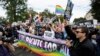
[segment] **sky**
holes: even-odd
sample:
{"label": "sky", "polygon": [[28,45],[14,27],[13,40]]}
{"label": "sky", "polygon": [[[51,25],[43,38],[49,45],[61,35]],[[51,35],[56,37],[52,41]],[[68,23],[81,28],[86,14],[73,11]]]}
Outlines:
{"label": "sky", "polygon": [[[44,9],[48,9],[49,11],[53,13],[54,11],[55,13],[55,7],[56,5],[60,5],[64,8],[62,9],[65,9],[67,4],[67,0],[28,0],[27,5],[28,3],[28,8],[30,8],[30,7],[34,9],[34,10],[38,12],[42,12]],[[75,18],[84,17],[88,11],[89,11],[91,7],[90,4],[91,4],[90,0],[71,0],[74,4],[73,11],[72,12],[72,16],[70,21],[71,23],[74,19]],[[3,7],[0,7],[0,16],[2,16],[6,17],[5,12],[7,11],[1,8]]]}

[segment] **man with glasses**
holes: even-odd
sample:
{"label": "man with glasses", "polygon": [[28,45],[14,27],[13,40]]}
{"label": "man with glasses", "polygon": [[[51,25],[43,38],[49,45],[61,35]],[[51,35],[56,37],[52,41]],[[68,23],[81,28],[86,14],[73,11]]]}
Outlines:
{"label": "man with glasses", "polygon": [[69,37],[70,37],[70,41],[69,39],[67,40],[66,41],[66,45],[69,49],[70,56],[95,56],[95,50],[94,46],[91,41],[87,38],[88,30],[87,31],[86,27],[78,27],[75,31],[74,33],[69,26],[65,26],[66,31]]}

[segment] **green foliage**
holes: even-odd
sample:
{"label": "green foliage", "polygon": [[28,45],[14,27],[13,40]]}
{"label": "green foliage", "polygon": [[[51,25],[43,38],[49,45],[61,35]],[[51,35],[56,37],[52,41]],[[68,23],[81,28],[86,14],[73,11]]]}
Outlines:
{"label": "green foliage", "polygon": [[[38,13],[32,9],[33,8],[27,9],[27,3],[26,5],[27,0],[12,0],[14,1],[10,0],[0,0],[0,3],[2,3],[1,6],[2,4],[3,8],[7,10],[6,15],[7,13],[7,21],[13,22],[20,21],[24,21],[30,17],[29,15],[31,14],[32,18]],[[51,18],[57,15],[55,13],[51,13],[48,9],[45,9],[42,13],[41,11],[41,15],[47,17]],[[59,17],[62,23],[63,19],[63,16],[62,15],[60,16]]]}
{"label": "green foliage", "polygon": [[3,8],[7,10],[6,15],[7,13],[7,18],[10,22],[17,21],[21,20],[22,21],[26,19],[27,17],[27,5],[26,4],[27,0],[12,0],[14,1],[10,0],[1,0],[0,2],[2,3],[3,7]]}
{"label": "green foliage", "polygon": [[60,19],[61,22],[65,21],[64,20],[64,16],[62,15],[60,15],[58,19]]}
{"label": "green foliage", "polygon": [[92,8],[91,9],[94,19],[97,19],[100,23],[100,0],[90,0],[92,1],[91,6]]}
{"label": "green foliage", "polygon": [[0,24],[3,23],[7,22],[6,21],[6,18],[0,17]]}
{"label": "green foliage", "polygon": [[51,12],[47,9],[46,9],[41,13],[42,15],[43,16],[51,18],[55,16],[55,14],[53,13],[49,13]]}

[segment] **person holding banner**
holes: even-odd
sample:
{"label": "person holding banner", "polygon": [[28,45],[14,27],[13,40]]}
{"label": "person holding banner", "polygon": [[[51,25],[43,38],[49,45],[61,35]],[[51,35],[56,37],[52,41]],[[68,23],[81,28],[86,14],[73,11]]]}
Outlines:
{"label": "person holding banner", "polygon": [[71,28],[67,25],[66,27],[65,25],[65,29],[67,33],[70,38],[66,40],[66,45],[69,49],[70,56],[95,56],[95,49],[93,44],[87,37],[88,31],[87,33],[88,30],[84,27],[78,27],[75,32],[76,33],[72,32]]}

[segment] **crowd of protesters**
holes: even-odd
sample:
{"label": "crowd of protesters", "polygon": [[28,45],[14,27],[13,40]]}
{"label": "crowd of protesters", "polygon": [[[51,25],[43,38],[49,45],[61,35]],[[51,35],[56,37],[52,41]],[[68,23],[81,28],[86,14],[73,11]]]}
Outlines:
{"label": "crowd of protesters", "polygon": [[[91,29],[93,30],[88,29],[85,27],[76,26],[74,27],[69,25],[67,21],[68,20],[64,20],[64,22],[60,22],[59,20],[53,23],[52,24],[52,19],[47,18],[47,19],[43,19],[43,17],[39,15],[40,16],[38,16],[34,18],[34,22],[30,21],[31,20],[27,20],[24,22],[14,22],[11,24],[8,23],[4,25],[0,25],[0,32],[2,33],[0,36],[1,37],[1,35],[3,36],[6,36],[8,38],[13,38],[13,40],[16,39],[18,39],[18,32],[16,31],[21,31],[29,33],[35,35],[39,36],[43,36],[43,38],[45,34],[43,33],[47,32],[51,32],[53,34],[48,38],[54,38],[59,39],[66,40],[66,45],[69,49],[70,56],[100,56],[100,29]],[[11,56],[9,55],[4,55],[7,54],[7,50],[3,50],[5,46],[4,44],[3,46],[3,42],[2,39],[0,39],[0,56]],[[11,45],[10,43],[6,43],[10,45],[10,48],[8,45],[9,49],[8,47],[7,49],[11,50],[10,49],[14,51],[14,49]],[[46,20],[46,22],[44,21]],[[4,51],[1,51],[2,50]]]}

